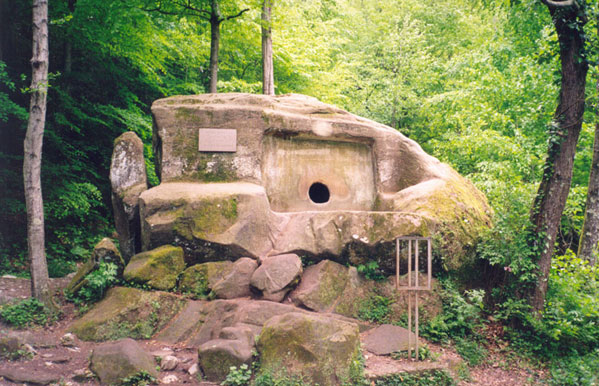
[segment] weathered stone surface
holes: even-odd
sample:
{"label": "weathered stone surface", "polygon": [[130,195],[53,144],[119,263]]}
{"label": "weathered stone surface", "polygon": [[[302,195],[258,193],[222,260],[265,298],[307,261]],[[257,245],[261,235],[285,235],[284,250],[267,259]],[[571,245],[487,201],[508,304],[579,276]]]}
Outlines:
{"label": "weathered stone surface", "polygon": [[27,372],[22,370],[15,366],[14,368],[0,369],[0,378],[2,377],[7,379],[13,382],[18,383],[30,385],[46,385],[57,382],[61,379],[60,375],[58,374],[43,373],[38,371],[34,372]]}
{"label": "weathered stone surface", "polygon": [[362,341],[366,350],[377,355],[388,355],[392,353],[407,350],[409,342],[408,339],[411,339],[412,344],[414,345],[416,341],[416,335],[410,332],[406,328],[388,324],[384,324],[365,332]]}
{"label": "weathered stone surface", "polygon": [[105,343],[98,346],[93,350],[90,360],[90,368],[98,377],[103,384],[113,384],[120,383],[122,379],[144,371],[154,377],[158,376],[155,363],[151,355],[142,349],[137,342],[132,339],[124,339],[115,342]]}
{"label": "weathered stone surface", "polygon": [[289,296],[295,304],[304,306],[315,311],[324,312],[330,312],[334,310],[336,304],[340,298],[349,280],[349,271],[347,267],[329,260],[324,260],[319,263],[307,268],[298,287]]}
{"label": "weathered stone surface", "polygon": [[[265,191],[268,201],[238,208],[236,219],[223,228],[194,224],[195,237],[191,241],[178,229],[182,223],[193,224],[190,220],[175,220],[176,214],[164,208],[175,207],[181,212],[193,212],[192,204],[181,200],[182,193],[171,198],[161,193],[163,208],[142,215],[144,239],[149,249],[164,243],[187,244],[186,255],[193,255],[196,249],[212,251],[211,259],[280,254],[294,252],[317,257],[334,256],[345,261],[351,257],[365,259],[400,235],[448,235],[441,244],[448,269],[460,267],[481,231],[489,225],[490,209],[483,194],[448,166],[428,155],[414,142],[393,129],[301,95],[269,96],[242,94],[215,95],[181,96],[158,100],[152,106],[155,122],[155,152],[158,156],[158,169],[164,186],[179,181],[197,181],[201,185],[234,185],[250,183]],[[207,128],[237,129],[237,151],[233,153],[197,152],[198,129]],[[310,191],[316,181],[327,187],[327,200],[320,202]],[[247,217],[259,218],[259,232],[248,226]],[[169,189],[177,190],[181,185],[174,185]],[[161,212],[149,221],[145,220]]]}
{"label": "weathered stone surface", "polygon": [[109,290],[103,300],[98,303],[89,311],[70,326],[70,331],[76,334],[80,339],[88,341],[97,341],[112,340],[127,337],[138,339],[146,339],[151,337],[155,332],[160,330],[168,321],[174,317],[183,306],[185,302],[174,295],[162,292],[150,292],[124,287],[116,287]]}
{"label": "weathered stone surface", "polygon": [[138,198],[141,193],[147,189],[147,177],[142,142],[134,132],[127,132],[115,139],[110,170],[110,178],[112,190],[111,196],[112,200],[116,229],[118,233],[121,251],[126,261],[137,252],[141,251],[141,245]]}
{"label": "weathered stone surface", "polygon": [[140,253],[133,256],[125,269],[123,276],[126,280],[141,284],[145,284],[153,288],[161,290],[166,290],[173,289],[176,285],[178,276],[185,268],[185,263],[183,257],[183,250],[179,247],[167,245],[152,250]]}
{"label": "weathered stone surface", "polygon": [[0,336],[0,358],[9,358],[18,357],[19,350],[22,350],[25,344],[25,342],[22,338],[17,335],[8,333],[10,334],[3,334],[3,336]]}
{"label": "weathered stone surface", "polygon": [[93,271],[98,268],[100,262],[114,263],[117,267],[117,276],[121,278],[125,265],[124,261],[118,249],[112,240],[108,238],[103,238],[95,247],[88,261],[80,267],[73,278],[65,288],[65,290],[71,293],[76,294],[81,288],[87,284],[85,277]]}
{"label": "weathered stone surface", "polygon": [[209,184],[187,183],[164,183],[143,193],[140,197],[140,208],[142,221],[143,247],[145,251],[166,244],[178,245],[184,248],[186,261],[188,265],[217,260],[234,260],[240,257],[266,254],[271,248],[271,244],[266,241],[269,235],[268,219],[269,215],[268,201],[263,187],[249,183],[215,183]]}
{"label": "weathered stone surface", "polygon": [[199,299],[207,297],[215,284],[230,272],[233,263],[229,261],[221,261],[217,262],[209,262],[201,264],[197,264],[186,269],[181,276],[179,284],[179,290],[184,293],[188,293]]}
{"label": "weathered stone surface", "polygon": [[199,364],[206,378],[211,381],[219,382],[224,380],[229,372],[231,366],[239,367],[242,363],[250,364],[252,357],[252,347],[241,341],[237,340],[216,339],[207,342],[198,348]]}
{"label": "weathered stone surface", "polygon": [[217,297],[223,299],[230,299],[251,296],[250,285],[250,280],[254,272],[258,266],[256,261],[250,258],[241,258],[236,261],[231,268],[230,272],[215,284],[212,290]]}
{"label": "weathered stone surface", "polygon": [[162,371],[171,371],[175,369],[178,365],[180,361],[179,360],[178,358],[172,355],[168,355],[161,358],[160,367]]}
{"label": "weathered stone surface", "polygon": [[300,258],[295,254],[284,254],[261,259],[262,263],[252,275],[250,284],[255,288],[261,292],[264,299],[274,301],[281,301],[289,290],[299,281],[302,270],[302,263]]}
{"label": "weathered stone surface", "polygon": [[257,346],[261,356],[261,368],[272,373],[279,372],[283,367],[291,375],[302,375],[307,382],[317,383],[322,386],[346,383],[351,384],[352,380],[350,376],[357,365],[360,349],[359,332],[357,324],[344,322],[320,315],[304,313],[290,313],[279,316],[275,316],[266,322],[258,341]]}

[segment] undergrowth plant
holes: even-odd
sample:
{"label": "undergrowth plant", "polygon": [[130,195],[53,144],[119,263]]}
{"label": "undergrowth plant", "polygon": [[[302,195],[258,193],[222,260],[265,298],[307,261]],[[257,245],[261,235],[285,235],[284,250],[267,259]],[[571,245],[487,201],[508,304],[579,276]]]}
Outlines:
{"label": "undergrowth plant", "polygon": [[8,304],[0,306],[0,318],[5,322],[18,328],[25,328],[34,325],[44,325],[52,321],[53,317],[54,317],[48,308],[38,300],[34,298],[29,298],[14,304]]}
{"label": "undergrowth plant", "polygon": [[453,386],[458,384],[456,382],[447,371],[437,370],[425,372],[413,374],[411,373],[401,373],[379,379],[374,382],[374,386]]}
{"label": "undergrowth plant", "polygon": [[384,323],[388,322],[389,315],[391,311],[390,306],[393,299],[374,293],[371,296],[362,301],[358,310],[358,315],[359,319],[372,322],[380,323]]}
{"label": "undergrowth plant", "polygon": [[67,297],[78,305],[94,303],[102,299],[105,293],[117,280],[117,268],[116,264],[103,261],[99,263],[98,268],[94,270],[84,278],[85,283],[76,294],[67,294]]}
{"label": "undergrowth plant", "polygon": [[247,364],[243,364],[238,368],[235,366],[231,366],[228,374],[225,380],[221,385],[228,386],[248,386],[252,375],[252,371]]}

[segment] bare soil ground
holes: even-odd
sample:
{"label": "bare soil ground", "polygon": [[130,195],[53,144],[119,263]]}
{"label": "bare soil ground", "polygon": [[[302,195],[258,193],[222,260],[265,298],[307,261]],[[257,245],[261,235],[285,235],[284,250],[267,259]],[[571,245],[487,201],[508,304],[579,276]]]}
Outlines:
{"label": "bare soil ground", "polygon": [[[27,339],[36,350],[32,358],[24,358],[14,361],[0,360],[0,381],[0,385],[13,385],[34,384],[26,380],[54,380],[49,384],[62,385],[101,385],[88,369],[90,355],[97,343],[76,340],[73,346],[62,345],[61,340],[71,323],[77,316],[77,311],[73,305],[61,299],[61,319],[49,326],[33,328],[22,332],[27,335]],[[490,326],[488,333],[489,340],[488,345],[489,354],[483,364],[469,368],[470,378],[459,382],[463,386],[528,385],[540,384],[546,376],[545,370],[531,366],[510,351],[502,340],[500,334],[493,330],[497,326]],[[456,364],[460,364],[460,357],[452,348],[429,344],[428,348],[438,357],[435,361],[428,360],[417,362],[407,359],[394,360],[387,356],[379,356],[365,352],[367,374],[390,374],[405,371],[416,371],[429,368],[449,368],[455,373]],[[170,352],[181,361],[175,370],[167,372],[160,371],[159,381],[175,374],[177,381],[169,383],[173,385],[187,384],[191,385],[214,386],[214,383],[202,382],[197,376],[189,374],[188,369],[197,362],[197,350],[184,347],[170,346],[152,340],[138,341],[146,351],[153,353],[160,352]],[[0,301],[30,297],[30,282],[26,279],[0,277]],[[51,286],[56,289],[62,289],[71,278],[52,279]],[[0,321],[0,335],[16,330]]]}

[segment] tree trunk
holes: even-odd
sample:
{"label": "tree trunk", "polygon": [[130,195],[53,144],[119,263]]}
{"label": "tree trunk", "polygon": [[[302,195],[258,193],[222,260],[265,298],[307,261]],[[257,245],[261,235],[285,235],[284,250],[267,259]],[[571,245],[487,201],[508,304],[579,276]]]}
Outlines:
{"label": "tree trunk", "polygon": [[[580,238],[578,256],[589,261],[592,266],[596,264],[599,251],[599,100],[596,106],[595,114],[596,118],[593,151],[593,156],[590,173],[589,180],[584,222]],[[597,35],[599,38],[599,15],[597,15]],[[596,89],[599,95],[599,78],[596,83]]]}
{"label": "tree trunk", "polygon": [[274,84],[273,53],[272,44],[272,34],[271,13],[274,0],[263,0],[262,17],[262,39],[263,81],[263,94],[268,95],[275,95]]}
{"label": "tree trunk", "polygon": [[46,110],[48,63],[48,0],[33,0],[33,46],[31,94],[29,119],[24,144],[24,162],[23,169],[26,206],[27,213],[28,251],[30,260],[32,296],[42,301],[47,302],[48,286],[48,273],[44,245],[44,216],[41,186],[41,165],[42,149]]}
{"label": "tree trunk", "polygon": [[217,0],[211,0],[211,16],[210,20],[211,30],[211,39],[210,62],[210,93],[217,93],[218,69],[218,61],[220,38],[220,24],[222,20]]}
{"label": "tree trunk", "polygon": [[531,214],[532,230],[537,234],[536,245],[538,252],[537,282],[529,298],[530,303],[537,315],[543,309],[547,290],[547,281],[558,230],[571,183],[573,162],[576,146],[581,128],[585,102],[585,85],[588,65],[583,55],[584,50],[583,26],[585,22],[580,20],[576,7],[558,8],[549,7],[557,33],[560,46],[561,74],[561,87],[559,101],[550,130],[549,146],[542,179]]}

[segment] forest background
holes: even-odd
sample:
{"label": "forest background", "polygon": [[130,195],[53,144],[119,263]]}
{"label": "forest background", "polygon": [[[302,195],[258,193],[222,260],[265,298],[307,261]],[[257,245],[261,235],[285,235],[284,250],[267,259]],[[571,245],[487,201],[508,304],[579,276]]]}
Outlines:
{"label": "forest background", "polygon": [[[550,125],[556,108],[560,82],[559,47],[548,9],[538,0],[276,0],[272,18],[276,94],[292,92],[306,94],[390,126],[418,142],[429,153],[452,166],[486,194],[495,212],[495,227],[482,239],[476,254],[494,280],[495,288],[487,288],[488,312],[515,330],[513,341],[531,353],[546,358],[561,358],[555,374],[573,374],[581,379],[599,358],[599,270],[575,256],[583,222],[596,119],[597,37],[595,17],[589,18],[587,37],[589,68],[585,116],[576,154],[572,185],[560,228],[545,310],[540,320],[529,317],[526,301],[518,296],[518,288],[533,280],[535,264],[525,235],[532,203],[542,176]],[[46,249],[51,277],[69,274],[99,239],[113,232],[108,174],[113,140],[124,131],[133,130],[144,140],[150,184],[158,183],[152,164],[150,103],[169,95],[205,93],[209,88],[210,24],[195,15],[171,15],[149,10],[147,0],[55,0],[50,2],[50,76],[42,174],[46,224]],[[24,0],[0,0],[0,272],[22,275],[28,272],[25,205],[22,185],[22,158],[29,95],[31,44],[31,3]],[[262,92],[260,0],[220,0],[222,14],[234,14],[249,8],[242,16],[222,23],[218,92]],[[587,2],[594,13],[598,4]]]}

